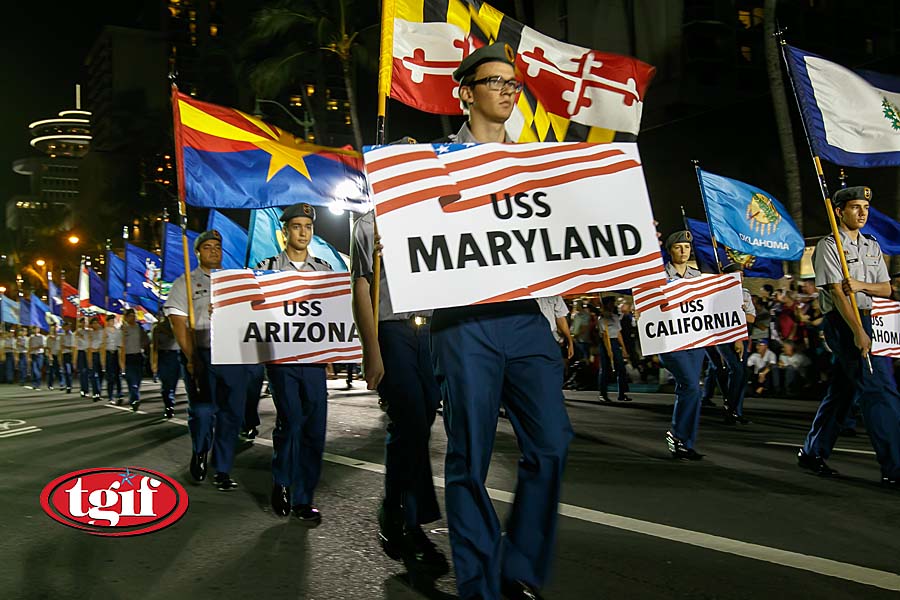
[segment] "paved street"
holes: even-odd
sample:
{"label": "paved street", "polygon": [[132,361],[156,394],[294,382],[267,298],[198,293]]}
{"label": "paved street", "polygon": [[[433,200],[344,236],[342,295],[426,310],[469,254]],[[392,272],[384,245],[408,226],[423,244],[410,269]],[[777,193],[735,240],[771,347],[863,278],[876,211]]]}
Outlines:
{"label": "paved street", "polygon": [[[270,399],[262,400],[262,437],[240,451],[232,474],[241,487],[230,493],[218,492],[211,483],[193,484],[186,470],[190,452],[184,397],[180,396],[176,420],[164,421],[156,387],[146,380],[140,414],[55,391],[32,391],[9,385],[0,386],[0,510],[4,516],[0,546],[0,598],[202,599],[207,598],[401,599],[454,598],[452,573],[428,589],[408,579],[402,566],[382,555],[376,540],[375,510],[380,494],[384,416],[372,394],[330,381],[327,458],[317,500],[325,519],[320,527],[308,530],[294,520],[276,518],[269,507],[271,443],[274,409]],[[747,399],[747,415],[754,424],[739,428],[723,426],[716,411],[704,413],[697,448],[708,455],[701,463],[677,463],[669,459],[663,442],[672,396],[636,394],[631,404],[600,405],[588,392],[568,394],[568,409],[577,435],[571,446],[564,487],[556,566],[545,596],[552,599],[611,599],[890,598],[900,590],[900,497],[878,485],[879,471],[866,437],[842,438],[831,464],[844,476],[828,481],[797,469],[794,455],[816,408],[812,402]],[[182,482],[191,498],[187,515],[173,526],[149,535],[119,539],[95,537],[60,525],[44,514],[38,500],[41,489],[55,477],[78,469],[129,465],[158,470]],[[500,422],[489,483],[498,511],[505,514],[514,486],[517,452],[509,423]],[[433,431],[433,461],[437,482],[441,479],[445,438],[439,417]],[[439,544],[450,555],[444,522],[432,525]]]}

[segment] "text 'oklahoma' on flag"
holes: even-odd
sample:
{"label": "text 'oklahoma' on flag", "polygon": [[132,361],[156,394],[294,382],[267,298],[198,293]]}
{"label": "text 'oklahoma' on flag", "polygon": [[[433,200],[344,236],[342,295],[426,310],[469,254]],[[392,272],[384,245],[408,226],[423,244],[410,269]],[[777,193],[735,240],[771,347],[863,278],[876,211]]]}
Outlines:
{"label": "text 'oklahoma' on flag", "polygon": [[462,59],[478,48],[494,42],[507,43],[515,53],[516,71],[526,85],[506,126],[509,137],[518,142],[551,141],[634,141],[639,131],[645,93],[656,69],[636,59],[589,49],[558,41],[514,20],[480,0],[386,0],[384,27],[392,56],[382,57],[380,80],[383,86],[389,84],[390,97],[426,112],[444,114],[463,114],[456,84],[451,75]]}
{"label": "text 'oklahoma' on flag", "polygon": [[782,204],[765,191],[743,182],[697,169],[702,193],[710,225],[717,241],[741,253],[783,260],[800,260],[805,246],[804,239]]}
{"label": "text 'oklahoma' on flag", "polygon": [[511,144],[481,144],[426,145],[420,144],[383,146],[366,151],[364,156],[374,197],[380,234],[385,241],[384,259],[394,310],[399,312],[628,288],[666,280],[636,144],[553,143]]}
{"label": "text 'oklahoma' on flag", "polygon": [[900,78],[869,72],[856,72],[811,53],[787,45],[787,60],[792,73],[796,91],[814,152],[822,158],[835,164],[854,167],[900,166]]}
{"label": "text 'oklahoma' on flag", "polygon": [[306,143],[287,132],[241,111],[199,101],[173,90],[172,102],[173,106],[177,165],[185,201],[196,206],[214,208],[258,208],[290,205],[299,201],[349,210],[365,211],[370,209],[368,201],[359,153],[348,149],[328,148]]}
{"label": "text 'oklahoma' on flag", "polygon": [[718,272],[718,264],[725,265],[731,262],[741,264],[747,277],[754,277],[778,279],[784,276],[783,261],[779,260],[759,257],[749,254],[739,252],[722,244],[718,244],[718,258],[715,253],[710,235],[708,224],[703,221],[687,218],[686,223],[693,237],[692,244],[698,265],[707,272]]}

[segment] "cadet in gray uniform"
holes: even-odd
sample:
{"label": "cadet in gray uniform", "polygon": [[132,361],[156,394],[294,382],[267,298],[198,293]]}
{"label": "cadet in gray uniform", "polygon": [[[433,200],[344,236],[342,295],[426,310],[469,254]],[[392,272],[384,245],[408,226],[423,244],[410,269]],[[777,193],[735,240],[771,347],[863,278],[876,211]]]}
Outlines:
{"label": "cadet in gray uniform", "polygon": [[422,567],[440,576],[449,570],[448,560],[427,537],[421,525],[440,519],[440,511],[433,483],[429,447],[430,433],[440,402],[440,389],[434,376],[429,342],[431,310],[412,313],[394,313],[384,268],[380,273],[377,337],[370,291],[374,273],[373,255],[375,250],[374,213],[370,212],[356,220],[351,248],[351,268],[354,316],[362,343],[366,381],[369,389],[377,389],[389,417],[385,442],[385,472],[384,499],[379,511],[379,539],[385,553],[394,560],[403,559],[408,568]]}
{"label": "cadet in gray uniform", "polygon": [[226,491],[239,487],[230,477],[241,419],[246,386],[245,370],[242,365],[215,365],[211,363],[210,336],[210,270],[222,268],[221,234],[215,230],[204,231],[195,241],[194,248],[200,266],[190,272],[195,323],[194,332],[189,331],[186,280],[183,274],[173,284],[164,307],[171,323],[174,335],[182,352],[181,358],[184,368],[185,386],[188,393],[188,422],[192,440],[191,474],[197,482],[205,479],[207,468],[207,453],[213,448],[213,467],[215,471],[215,483],[219,490]]}
{"label": "cadet in gray uniform", "polygon": [[[872,297],[890,297],[892,292],[890,278],[880,246],[874,238],[860,232],[866,221],[872,193],[868,187],[859,186],[839,190],[833,197],[835,215],[838,221],[842,245],[849,269],[850,279],[844,278],[834,235],[829,235],[819,241],[813,256],[816,284],[822,290],[819,299],[823,313],[825,339],[832,352],[832,367],[829,388],[821,403],[803,447],[798,454],[798,464],[822,476],[837,474],[825,462],[833,449],[841,427],[854,400],[858,401],[864,416],[867,431],[881,467],[883,483],[896,487],[900,481],[900,398],[889,357],[869,355],[873,371],[869,372],[864,356],[870,352],[872,330],[871,315]],[[855,292],[860,319],[853,312],[849,296]]]}
{"label": "cadet in gray uniform", "polygon": [[[266,368],[277,413],[276,424],[273,434],[273,487],[271,503],[276,515],[286,516],[290,513],[305,523],[316,526],[321,520],[321,514],[313,503],[313,494],[320,477],[326,430],[327,401],[325,364],[269,364]],[[268,270],[332,271],[331,266],[325,261],[311,255],[306,248],[314,236],[315,209],[307,203],[298,203],[287,208],[280,217],[287,245],[282,253],[258,263],[257,268]]]}

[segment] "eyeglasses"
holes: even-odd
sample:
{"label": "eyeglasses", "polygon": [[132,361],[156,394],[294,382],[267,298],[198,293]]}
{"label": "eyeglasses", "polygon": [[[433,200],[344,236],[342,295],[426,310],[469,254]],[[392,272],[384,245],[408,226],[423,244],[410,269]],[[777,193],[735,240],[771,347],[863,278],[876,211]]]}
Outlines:
{"label": "eyeglasses", "polygon": [[505,79],[500,76],[489,77],[471,81],[468,85],[473,86],[480,84],[484,84],[489,90],[496,91],[500,91],[510,93],[520,93],[524,86],[523,83],[515,79]]}

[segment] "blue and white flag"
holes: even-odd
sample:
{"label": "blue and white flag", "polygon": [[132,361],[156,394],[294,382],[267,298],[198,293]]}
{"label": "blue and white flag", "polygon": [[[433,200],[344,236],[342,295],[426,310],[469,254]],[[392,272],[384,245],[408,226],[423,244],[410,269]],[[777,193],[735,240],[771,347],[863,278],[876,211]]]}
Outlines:
{"label": "blue and white flag", "polygon": [[885,254],[895,256],[900,254],[900,223],[892,219],[879,211],[870,205],[867,220],[861,232],[865,234],[869,234],[874,236]]}
{"label": "blue and white flag", "polygon": [[11,299],[4,295],[0,295],[0,320],[4,323],[16,324],[19,320],[19,303]]}
{"label": "blue and white flag", "polygon": [[153,313],[158,311],[161,299],[160,293],[161,259],[155,254],[129,243],[125,243],[126,285],[126,298],[129,303],[139,305]]}
{"label": "blue and white flag", "polygon": [[59,287],[52,281],[54,280],[48,278],[48,296],[50,307],[52,314],[59,317],[62,313],[63,298]]}
{"label": "blue and white flag", "polygon": [[42,300],[32,292],[30,302],[31,319],[31,324],[38,327],[41,330],[45,332],[49,331],[48,314],[52,315],[50,308],[47,304],[42,301]]}
{"label": "blue and white flag", "polygon": [[717,241],[741,253],[759,257],[783,260],[799,260],[802,256],[805,245],[803,237],[782,204],[767,192],[748,184],[698,169],[700,185],[710,224]]}
{"label": "blue and white flag", "polygon": [[[723,265],[733,262],[743,265],[745,277],[755,277],[777,279],[784,277],[783,261],[758,257],[738,252],[721,244],[718,244],[718,260]],[[708,226],[706,222],[688,218],[686,222],[693,237],[692,243],[698,265],[705,272],[714,273],[719,272]]]}
{"label": "blue and white flag", "polygon": [[838,165],[862,168],[900,165],[900,78],[864,71],[856,72],[811,53],[787,45],[787,56],[804,120],[807,126],[814,153],[823,159]]}
{"label": "blue and white flag", "polygon": [[206,230],[216,230],[222,235],[222,269],[241,269],[245,267],[248,239],[248,233],[239,225],[217,210],[210,209]]}
{"label": "blue and white flag", "polygon": [[[171,223],[165,223],[165,237],[163,242],[162,271],[161,281],[171,284],[184,272],[184,260],[182,234],[180,227]],[[198,263],[196,255],[193,251],[193,245],[200,233],[188,230],[187,235],[190,266],[192,270],[196,268]]]}
{"label": "blue and white flag", "polygon": [[107,254],[107,310],[118,314],[122,314],[127,306],[126,296],[125,267],[125,261],[110,250]]}

